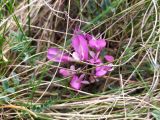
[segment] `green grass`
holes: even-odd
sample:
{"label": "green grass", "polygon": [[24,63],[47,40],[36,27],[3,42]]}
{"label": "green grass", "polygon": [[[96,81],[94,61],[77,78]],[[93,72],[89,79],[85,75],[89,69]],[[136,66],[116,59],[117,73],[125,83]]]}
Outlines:
{"label": "green grass", "polygon": [[[160,22],[159,6],[160,4],[158,0],[136,0],[132,1],[126,0],[71,0],[63,1],[59,0],[50,2],[41,0],[24,0],[20,1],[16,0],[0,0],[0,83],[0,107],[2,119],[24,119],[47,120],[56,119],[60,120],[71,119],[97,120],[104,119],[154,119],[159,120],[160,106],[159,102],[160,50]],[[58,47],[67,51],[71,51],[71,38],[75,27],[79,27],[85,32],[92,34],[97,37],[102,37],[108,40],[108,44],[105,53],[115,56],[114,71],[99,79],[99,82],[92,84],[78,92],[69,87],[69,82],[70,78],[64,78],[55,73],[60,67],[69,66],[68,64],[57,64],[47,60],[46,55],[48,48],[53,47]],[[88,69],[80,72],[86,72],[90,69]],[[70,16],[68,19],[68,13]]]}

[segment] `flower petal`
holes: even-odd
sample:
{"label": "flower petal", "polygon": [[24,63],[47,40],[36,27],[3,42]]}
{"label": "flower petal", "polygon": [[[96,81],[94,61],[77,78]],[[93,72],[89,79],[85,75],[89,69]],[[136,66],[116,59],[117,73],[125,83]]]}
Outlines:
{"label": "flower petal", "polygon": [[[58,49],[54,48],[49,48],[51,49],[48,49],[47,57],[49,60],[56,59],[56,56],[58,52]],[[55,58],[54,59],[54,57],[55,57]]]}
{"label": "flower petal", "polygon": [[96,67],[96,76],[100,77],[106,74],[107,72],[107,70],[105,68],[107,67],[103,66],[100,66]]}
{"label": "flower petal", "polygon": [[97,58],[98,59],[94,58],[89,60],[88,61],[92,64],[101,64],[102,63],[101,59]]}
{"label": "flower petal", "polygon": [[89,55],[93,58],[96,56],[95,52],[91,51],[89,51]]}
{"label": "flower petal", "polygon": [[100,58],[98,58],[100,53],[101,52],[94,53],[96,52],[90,51],[89,54],[90,52],[90,56],[93,57],[89,60],[88,61],[93,64],[101,64],[102,62]]}
{"label": "flower petal", "polygon": [[75,71],[75,66],[73,65],[71,65],[70,68],[72,71]]}
{"label": "flower petal", "polygon": [[47,57],[48,59],[53,61],[56,62],[67,62],[72,60],[72,58],[68,55],[64,53],[62,57],[62,54],[63,52],[57,48],[49,48],[48,50]]}
{"label": "flower petal", "polygon": [[104,75],[108,72],[112,71],[113,69],[112,65],[114,64],[107,64],[109,65],[97,66],[96,69],[96,76],[100,77]]}
{"label": "flower petal", "polygon": [[105,55],[105,59],[109,62],[113,62],[114,61],[114,57],[110,55]]}
{"label": "flower petal", "polygon": [[83,34],[81,34],[77,35],[75,34],[72,39],[72,47],[74,48],[75,52],[77,52],[80,58],[80,60],[87,60],[88,58],[88,45],[86,40]]}
{"label": "flower petal", "polygon": [[72,56],[76,61],[80,61],[80,57],[78,53],[77,52],[73,52]]}
{"label": "flower petal", "polygon": [[65,77],[72,76],[76,74],[75,67],[76,66],[72,65],[71,64],[70,69],[65,68],[61,68],[59,71],[59,73]]}
{"label": "flower petal", "polygon": [[85,85],[91,84],[88,82],[90,81],[84,80],[80,82],[83,84],[87,84]]}
{"label": "flower petal", "polygon": [[104,66],[100,66],[96,68],[96,76],[99,77],[100,77],[106,74],[108,72],[106,71]]}
{"label": "flower petal", "polygon": [[73,89],[78,90],[81,88],[81,82],[82,80],[77,77],[79,76],[75,75],[74,75],[70,82],[70,85]]}
{"label": "flower petal", "polygon": [[81,74],[79,78],[81,81],[85,76],[85,74]]}
{"label": "flower petal", "polygon": [[89,42],[89,46],[92,48],[97,49],[98,47],[96,40],[92,39],[90,39]]}
{"label": "flower petal", "polygon": [[89,42],[90,47],[97,50],[98,51],[102,50],[106,45],[106,43],[105,39],[97,39],[99,40],[94,39],[90,39]]}
{"label": "flower petal", "polygon": [[108,67],[108,71],[113,71],[114,70],[113,65],[112,63],[109,64],[105,67]]}
{"label": "flower petal", "polygon": [[93,39],[95,39],[94,36],[91,35],[87,33],[85,35],[86,40],[89,41]]}
{"label": "flower petal", "polygon": [[100,50],[104,48],[106,46],[106,42],[105,39],[99,39],[98,38],[97,43],[99,47],[98,49]]}
{"label": "flower petal", "polygon": [[65,68],[61,68],[59,71],[59,73],[65,77],[71,76],[72,75],[71,71]]}

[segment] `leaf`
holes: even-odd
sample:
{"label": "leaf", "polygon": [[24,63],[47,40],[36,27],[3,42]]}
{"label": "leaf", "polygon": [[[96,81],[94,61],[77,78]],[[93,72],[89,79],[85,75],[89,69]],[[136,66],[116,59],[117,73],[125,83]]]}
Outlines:
{"label": "leaf", "polygon": [[8,89],[9,87],[9,85],[8,80],[4,80],[2,83],[2,86],[4,90]]}
{"label": "leaf", "polygon": [[3,103],[3,101],[7,102],[11,99],[9,97],[5,96],[2,94],[0,94],[0,103],[2,101]]}
{"label": "leaf", "polygon": [[160,111],[158,110],[153,110],[152,113],[153,117],[157,120],[160,120]]}
{"label": "leaf", "polygon": [[25,52],[24,54],[25,56],[23,60],[23,61],[27,61],[29,58],[30,57],[28,53]]}
{"label": "leaf", "polygon": [[88,8],[88,12],[91,14],[95,14],[96,9],[97,11],[97,6],[95,2],[96,1],[89,0],[87,7]]}
{"label": "leaf", "polygon": [[20,81],[19,76],[14,72],[12,72],[11,75],[14,76],[12,80],[13,80],[14,84],[15,85],[19,85]]}
{"label": "leaf", "polygon": [[101,5],[101,6],[104,11],[107,7],[107,6],[111,6],[111,4],[110,0],[102,0]]}
{"label": "leaf", "polygon": [[0,56],[3,56],[2,49],[3,45],[5,41],[5,38],[4,37],[0,35]]}
{"label": "leaf", "polygon": [[13,88],[9,88],[5,90],[6,92],[10,93],[14,93],[15,91],[15,89]]}
{"label": "leaf", "polygon": [[[15,91],[15,89],[10,87],[9,85],[9,81],[7,80],[3,80],[5,81],[2,81],[2,88],[3,88],[5,92],[12,93],[16,92]],[[5,78],[4,76],[2,80],[5,79]],[[17,82],[17,81],[16,80],[16,82]]]}

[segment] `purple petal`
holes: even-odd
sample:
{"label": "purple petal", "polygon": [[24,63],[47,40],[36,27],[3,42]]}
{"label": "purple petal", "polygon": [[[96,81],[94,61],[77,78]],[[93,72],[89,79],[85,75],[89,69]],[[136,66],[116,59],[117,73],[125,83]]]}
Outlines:
{"label": "purple petal", "polygon": [[[64,53],[63,56],[62,56],[62,54],[63,52],[60,50],[56,48],[50,48],[48,49],[47,58],[50,60],[54,61],[54,62],[68,62],[68,61],[71,61],[72,59],[71,57],[69,57],[70,56]],[[61,56],[62,56],[62,57]]]}
{"label": "purple petal", "polygon": [[[56,59],[56,56],[58,54],[59,50],[55,48],[51,48],[49,49],[48,50],[47,57],[49,60],[54,59],[52,58]],[[54,57],[55,57],[55,58],[54,58]]]}
{"label": "purple petal", "polygon": [[95,39],[94,36],[91,35],[87,33],[85,35],[86,40],[89,41],[92,39]]}
{"label": "purple petal", "polygon": [[89,46],[92,48],[97,50],[98,51],[102,50],[106,45],[106,41],[103,39],[94,40],[96,39],[90,39],[89,42]]}
{"label": "purple petal", "polygon": [[80,34],[81,34],[81,31],[79,27],[76,27],[74,31],[74,35],[77,34],[75,35]]}
{"label": "purple petal", "polygon": [[74,75],[70,82],[70,85],[73,89],[78,90],[81,88],[81,82],[82,80],[77,77],[79,76],[75,75]]}
{"label": "purple petal", "polygon": [[97,43],[99,47],[99,50],[103,49],[104,47],[105,49],[106,43],[105,39],[99,39],[98,38]]}
{"label": "purple petal", "polygon": [[70,68],[72,71],[75,71],[75,66],[73,65],[71,65]]}
{"label": "purple petal", "polygon": [[91,84],[88,82],[90,81],[84,80],[80,82],[83,84],[87,84],[85,85]]}
{"label": "purple petal", "polygon": [[99,77],[100,77],[106,74],[107,73],[107,69],[106,71],[105,66],[100,66],[96,67],[96,76]]}
{"label": "purple petal", "polygon": [[89,55],[93,58],[96,56],[95,52],[91,51],[89,51]]}
{"label": "purple petal", "polygon": [[78,52],[78,54],[80,58],[80,60],[87,60],[88,58],[88,45],[86,40],[83,34],[78,34],[80,35],[74,35],[72,39],[72,46],[74,49],[77,54]]}
{"label": "purple petal", "polygon": [[81,60],[79,54],[77,52],[73,52],[72,56],[76,61],[80,61]]}
{"label": "purple petal", "polygon": [[102,63],[101,59],[97,58],[98,59],[92,58],[94,59],[90,59],[89,62],[92,64],[101,64]]}
{"label": "purple petal", "polygon": [[59,71],[59,73],[65,77],[71,76],[72,74],[71,70],[69,70],[65,68],[61,68]]}
{"label": "purple petal", "polygon": [[95,64],[95,59],[91,59],[87,61],[90,62],[88,63]]}
{"label": "purple petal", "polygon": [[86,38],[89,42],[90,47],[96,49],[97,51],[101,50],[106,46],[106,42],[105,39],[99,39],[95,40],[97,39],[93,36],[87,33],[85,36]]}
{"label": "purple petal", "polygon": [[102,63],[101,59],[96,59],[95,63],[97,64],[101,64]]}
{"label": "purple petal", "polygon": [[114,61],[114,57],[110,55],[105,55],[105,59],[109,62],[113,62]]}
{"label": "purple petal", "polygon": [[111,63],[106,66],[106,67],[108,71],[113,71],[114,70],[113,65],[112,63]]}
{"label": "purple petal", "polygon": [[75,74],[76,74],[75,67],[76,66],[72,65],[71,64],[70,69],[62,68],[59,70],[59,73],[65,77],[71,76]]}
{"label": "purple petal", "polygon": [[90,56],[93,57],[89,60],[88,61],[93,64],[101,64],[102,63],[101,59],[98,58],[100,53],[101,52],[94,53],[96,52],[90,51],[89,54],[90,52]]}
{"label": "purple petal", "polygon": [[96,67],[96,76],[99,77],[104,76],[108,71],[112,71],[113,69],[111,63],[110,65],[100,66]]}
{"label": "purple petal", "polygon": [[98,46],[96,40],[92,39],[89,40],[89,45],[90,47],[95,49],[99,47]]}
{"label": "purple petal", "polygon": [[85,76],[85,74],[81,74],[79,78],[81,81]]}

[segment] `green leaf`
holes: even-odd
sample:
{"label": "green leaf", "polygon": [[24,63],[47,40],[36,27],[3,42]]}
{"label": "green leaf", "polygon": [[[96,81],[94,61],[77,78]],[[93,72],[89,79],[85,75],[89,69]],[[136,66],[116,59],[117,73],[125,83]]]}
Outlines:
{"label": "green leaf", "polygon": [[4,90],[8,89],[9,87],[9,85],[8,80],[6,80],[2,82],[2,86]]}
{"label": "green leaf", "polygon": [[23,61],[27,61],[29,58],[30,57],[28,53],[24,53],[25,57],[24,57]]}
{"label": "green leaf", "polygon": [[16,76],[18,75],[14,72],[12,72],[11,75],[14,76],[12,79],[14,83],[14,85],[19,85],[20,81],[19,76]]}
{"label": "green leaf", "polygon": [[111,4],[110,0],[102,0],[101,4],[101,8],[104,10],[107,9],[108,6],[111,6]]}
{"label": "green leaf", "polygon": [[4,37],[0,35],[0,55],[1,57],[3,53],[2,52],[2,48],[5,41],[5,38]]}
{"label": "green leaf", "polygon": [[6,92],[10,93],[14,93],[15,91],[15,89],[13,88],[9,88],[5,90]]}
{"label": "green leaf", "polygon": [[5,96],[2,94],[0,94],[0,103],[4,101],[6,102],[10,100],[10,98],[6,96]]}
{"label": "green leaf", "polygon": [[160,120],[160,111],[158,110],[153,110],[152,113],[153,117],[157,120]]}

